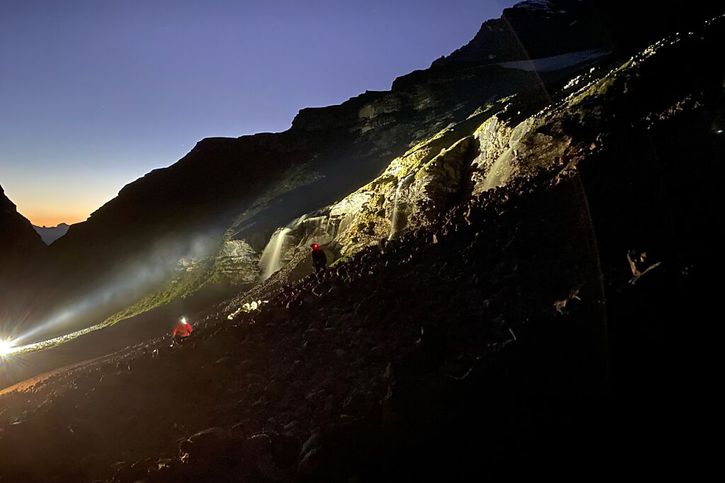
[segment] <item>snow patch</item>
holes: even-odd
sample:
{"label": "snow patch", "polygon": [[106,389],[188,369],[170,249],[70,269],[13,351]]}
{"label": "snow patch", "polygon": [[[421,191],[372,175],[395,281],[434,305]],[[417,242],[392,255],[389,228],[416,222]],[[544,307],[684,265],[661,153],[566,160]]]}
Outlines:
{"label": "snow patch", "polygon": [[592,61],[608,54],[608,51],[600,50],[584,50],[582,51],[576,51],[549,57],[527,60],[503,62],[495,64],[505,68],[520,70],[531,72],[545,72],[554,71]]}

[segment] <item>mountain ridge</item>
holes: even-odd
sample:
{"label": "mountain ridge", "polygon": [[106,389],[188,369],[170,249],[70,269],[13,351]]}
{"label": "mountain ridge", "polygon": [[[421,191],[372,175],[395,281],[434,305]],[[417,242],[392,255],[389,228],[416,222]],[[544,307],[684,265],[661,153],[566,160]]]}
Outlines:
{"label": "mountain ridge", "polygon": [[[100,321],[167,283],[173,283],[179,268],[173,261],[223,253],[225,242],[246,244],[259,254],[276,229],[304,214],[337,201],[379,175],[394,157],[402,156],[411,147],[499,99],[526,92],[542,106],[550,101],[548,89],[556,89],[578,69],[546,73],[528,72],[492,65],[492,60],[501,61],[508,57],[490,59],[480,51],[481,35],[493,35],[485,25],[504,25],[508,30],[490,30],[504,36],[501,45],[510,45],[513,60],[537,51],[538,55],[561,53],[558,28],[550,32],[552,22],[562,22],[581,12],[588,22],[592,21],[591,9],[602,8],[599,2],[553,2],[554,20],[546,18],[550,12],[520,4],[504,11],[503,20],[485,22],[471,43],[425,69],[395,79],[390,91],[369,91],[335,106],[301,109],[287,131],[243,136],[236,138],[209,138],[199,141],[189,153],[169,167],[154,170],[120,190],[119,195],[95,211],[86,222],[73,225],[67,234],[49,247],[49,262],[44,281],[47,305],[32,317],[36,324],[69,300],[80,300],[94,287],[116,284],[116,276],[132,263],[153,264],[155,259],[163,260],[156,276],[121,294],[112,305],[78,317],[81,324]],[[564,46],[602,47],[601,29],[582,29],[581,35]],[[645,2],[640,8],[624,10],[633,15],[627,22],[641,22],[654,2]],[[239,279],[223,277],[233,290],[240,290],[247,282],[247,271]],[[629,31],[620,36],[624,51],[635,42]],[[551,39],[541,40],[542,30],[550,33]],[[173,247],[164,255],[159,255],[165,246]],[[666,28],[652,25],[647,32]],[[557,8],[566,5],[567,11],[559,14]],[[208,280],[216,279],[218,274],[211,271]],[[534,24],[534,34],[525,33]],[[616,52],[608,60],[623,55]],[[612,5],[605,12],[616,10]]]}

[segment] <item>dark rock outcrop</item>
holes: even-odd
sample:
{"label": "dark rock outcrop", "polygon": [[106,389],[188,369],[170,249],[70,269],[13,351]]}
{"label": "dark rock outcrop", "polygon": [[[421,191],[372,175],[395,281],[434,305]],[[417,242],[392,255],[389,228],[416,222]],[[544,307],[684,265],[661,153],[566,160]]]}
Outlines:
{"label": "dark rock outcrop", "polygon": [[9,269],[44,251],[40,237],[34,231],[30,222],[17,212],[16,205],[5,196],[4,191],[0,185],[0,268]]}
{"label": "dark rock outcrop", "polygon": [[33,287],[37,282],[38,271],[42,268],[43,259],[46,253],[46,248],[39,235],[34,231],[30,222],[17,212],[16,205],[9,200],[0,185],[0,332],[11,335],[15,332],[18,318],[32,299]]}

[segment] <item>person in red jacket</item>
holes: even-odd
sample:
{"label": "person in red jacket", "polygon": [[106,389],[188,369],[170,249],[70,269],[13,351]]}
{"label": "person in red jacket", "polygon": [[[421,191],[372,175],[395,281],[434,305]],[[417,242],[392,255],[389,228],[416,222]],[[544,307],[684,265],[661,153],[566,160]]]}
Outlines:
{"label": "person in red jacket", "polygon": [[171,332],[172,342],[171,347],[176,343],[180,343],[181,339],[185,338],[190,336],[193,331],[192,325],[187,321],[185,317],[182,317],[179,321],[173,328]]}
{"label": "person in red jacket", "polygon": [[312,262],[315,272],[319,272],[326,269],[327,264],[327,258],[325,254],[320,245],[316,243],[311,243],[312,253]]}

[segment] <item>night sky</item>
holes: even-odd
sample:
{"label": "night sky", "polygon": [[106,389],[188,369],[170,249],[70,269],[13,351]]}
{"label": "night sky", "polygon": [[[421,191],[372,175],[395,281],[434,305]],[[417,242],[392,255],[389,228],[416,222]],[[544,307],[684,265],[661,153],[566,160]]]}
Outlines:
{"label": "night sky", "polygon": [[142,0],[0,0],[0,184],[25,216],[39,226],[82,221],[127,184],[152,169],[170,165],[189,151],[200,138],[211,136],[237,136],[256,132],[286,130],[300,107],[337,104],[364,91],[389,89],[394,77],[428,66],[433,60],[461,46],[473,37],[484,20],[499,16],[503,8],[516,2],[491,0],[367,0],[363,2],[320,1]]}

